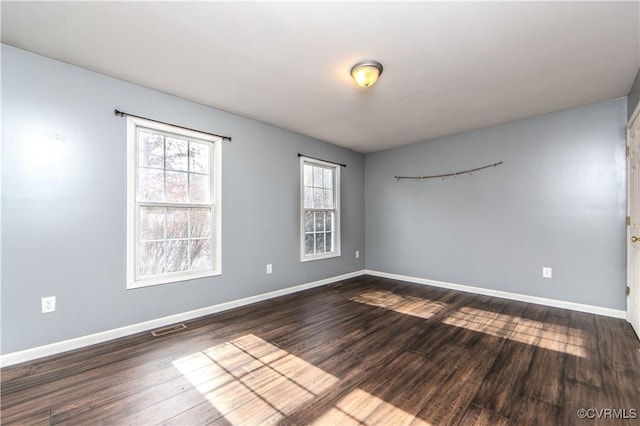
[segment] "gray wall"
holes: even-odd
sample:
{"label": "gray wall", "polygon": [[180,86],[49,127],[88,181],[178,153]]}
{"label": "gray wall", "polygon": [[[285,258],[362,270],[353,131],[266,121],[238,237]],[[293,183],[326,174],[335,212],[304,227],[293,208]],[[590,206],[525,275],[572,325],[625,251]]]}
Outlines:
{"label": "gray wall", "polygon": [[640,104],[640,68],[637,73],[633,83],[627,99],[628,101],[627,105],[628,119],[630,119],[638,104]]}
{"label": "gray wall", "polygon": [[[2,354],[141,322],[362,269],[365,261],[354,258],[354,250],[364,250],[364,160],[363,155],[297,134],[3,45],[2,50],[2,314]],[[126,177],[125,164],[126,120],[113,115],[114,108],[190,127],[233,136],[233,142],[223,144],[223,276],[133,290],[125,290],[125,207]],[[299,262],[299,153],[348,164],[342,171],[342,257],[303,263]],[[65,140],[59,160],[35,168],[29,158],[36,143],[59,135]],[[40,314],[40,297],[57,295],[57,312]],[[265,264],[273,263],[273,275],[265,275]]]}
{"label": "gray wall", "polygon": [[[624,129],[627,103],[623,98],[373,154],[363,155],[271,126],[2,45],[2,133],[1,350],[2,354],[120,327],[362,269],[371,269],[624,310],[625,256],[625,212]],[[233,142],[223,144],[223,276],[133,290],[125,290],[125,120],[112,115],[115,108],[195,128],[233,136]],[[297,152],[349,164],[342,172],[342,258],[299,263],[298,230],[299,174]],[[501,160],[505,165],[454,179],[396,182],[392,176],[456,171]],[[34,167],[30,159],[34,146],[59,134],[65,140],[59,159]],[[59,299],[56,313],[40,315],[40,297],[54,295]],[[554,279],[541,279],[541,266],[553,266]],[[265,264],[274,264],[274,274],[265,275]],[[353,255],[356,249],[365,255],[356,260]]]}
{"label": "gray wall", "polygon": [[[625,144],[626,97],[587,106],[367,155],[365,159],[366,203],[366,265],[368,269],[617,309],[625,309],[625,205],[626,201]],[[393,175],[436,174],[468,169],[500,161],[504,160],[504,165],[456,178],[396,182]],[[542,266],[553,267],[553,279],[542,279]]]}

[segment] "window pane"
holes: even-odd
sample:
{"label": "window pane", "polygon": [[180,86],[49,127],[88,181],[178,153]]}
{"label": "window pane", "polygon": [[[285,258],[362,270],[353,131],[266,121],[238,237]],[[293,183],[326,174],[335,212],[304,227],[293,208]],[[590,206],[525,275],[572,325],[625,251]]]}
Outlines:
{"label": "window pane", "polygon": [[184,240],[178,241],[167,241],[167,267],[166,272],[175,272],[188,270],[189,259],[188,246],[188,241]]}
{"label": "window pane", "polygon": [[141,131],[138,134],[138,164],[141,166],[145,166],[159,168],[164,168],[164,137],[160,135],[157,135]]}
{"label": "window pane", "polygon": [[164,239],[164,207],[140,207],[140,238],[142,241],[149,240],[160,240]]}
{"label": "window pane", "polygon": [[210,176],[208,175],[190,174],[190,203],[210,203]]}
{"label": "window pane", "polygon": [[309,165],[305,164],[304,167],[304,186],[309,186],[309,187],[313,186],[313,167]]}
{"label": "window pane", "polygon": [[190,269],[202,269],[210,267],[211,262],[210,259],[211,259],[209,245],[209,240],[196,240],[191,242],[190,250],[191,252],[191,257],[192,261]]}
{"label": "window pane", "polygon": [[334,215],[333,212],[327,212],[325,218],[325,230],[328,231],[332,231],[333,229],[333,219]]}
{"label": "window pane", "polygon": [[316,212],[315,215],[315,230],[316,232],[320,232],[324,231],[324,213],[322,212]]}
{"label": "window pane", "polygon": [[193,208],[195,209],[191,209],[191,238],[205,237],[209,237],[211,234],[211,209]]}
{"label": "window pane", "polygon": [[323,206],[322,201],[323,203],[323,190],[314,188],[313,191],[313,205],[312,207],[317,209],[321,209]]}
{"label": "window pane", "polygon": [[324,188],[331,189],[333,188],[333,170],[331,169],[326,168],[325,170],[324,168]]}
{"label": "window pane", "polygon": [[333,191],[331,190],[323,190],[323,204],[324,208],[328,208],[331,209],[334,207],[333,204]]}
{"label": "window pane", "polygon": [[181,172],[176,172],[166,171],[166,201],[171,202],[188,202],[187,191],[187,173]]}
{"label": "window pane", "polygon": [[164,265],[164,242],[141,242],[139,248],[139,274],[142,276],[154,275],[163,273]]}
{"label": "window pane", "polygon": [[332,239],[333,233],[326,233],[325,236],[325,248],[326,252],[331,252],[332,250]]}
{"label": "window pane", "polygon": [[188,141],[167,137],[166,140],[166,169],[187,171],[188,157]]}
{"label": "window pane", "polygon": [[323,186],[323,168],[317,167],[313,167],[313,186],[315,187],[322,188]]}
{"label": "window pane", "polygon": [[312,212],[305,212],[305,222],[304,226],[305,232],[313,232],[314,230],[314,213]]}
{"label": "window pane", "polygon": [[324,236],[324,234],[320,233],[322,234],[316,234],[315,237],[315,252],[318,253],[324,253],[325,251]]}
{"label": "window pane", "polygon": [[310,188],[304,188],[304,208],[312,208],[313,206],[313,190]]}
{"label": "window pane", "polygon": [[138,200],[143,201],[163,201],[164,183],[164,172],[160,170],[143,168],[139,168],[138,173],[139,184],[138,185]]}
{"label": "window pane", "polygon": [[209,154],[210,149],[208,144],[204,144],[192,142],[190,142],[189,147],[189,153],[190,171],[192,172],[208,174],[210,173],[209,166],[210,165]]}
{"label": "window pane", "polygon": [[314,234],[308,234],[306,235],[305,236],[305,254],[309,255],[310,254],[314,254]]}
{"label": "window pane", "polygon": [[188,209],[184,208],[167,208],[167,239],[188,238]]}

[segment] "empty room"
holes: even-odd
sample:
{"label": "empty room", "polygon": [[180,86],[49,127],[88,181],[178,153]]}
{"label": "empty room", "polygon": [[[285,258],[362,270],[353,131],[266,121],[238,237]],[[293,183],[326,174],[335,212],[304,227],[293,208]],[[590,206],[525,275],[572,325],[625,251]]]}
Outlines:
{"label": "empty room", "polygon": [[1,43],[0,424],[5,425],[545,425],[640,425],[640,2],[318,2],[92,2],[7,1],[0,1]]}

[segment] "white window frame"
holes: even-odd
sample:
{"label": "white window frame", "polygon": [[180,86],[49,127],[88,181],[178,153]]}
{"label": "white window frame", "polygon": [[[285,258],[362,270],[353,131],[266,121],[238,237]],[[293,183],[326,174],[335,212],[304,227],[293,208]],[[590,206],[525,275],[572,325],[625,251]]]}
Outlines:
{"label": "white window frame", "polygon": [[[222,228],[221,207],[221,152],[222,138],[153,121],[134,117],[127,117],[127,289],[132,289],[220,275],[222,262],[221,251],[221,232]],[[147,205],[151,203],[137,201],[138,167],[137,162],[137,128],[142,128],[193,140],[211,143],[210,173],[211,181],[211,204],[204,206],[212,208],[212,231],[211,250],[213,256],[211,269],[166,273],[151,277],[138,277],[137,272],[139,217],[140,204]],[[170,207],[202,207],[202,204],[161,202],[151,204]]]}
{"label": "white window frame", "polygon": [[[341,256],[340,204],[340,165],[302,156],[300,156],[300,261],[303,262],[332,258]],[[305,210],[318,210],[316,209],[305,209],[304,202],[304,164],[315,165],[325,167],[332,168],[334,177],[333,188],[333,201],[334,209],[326,209],[335,213],[335,217],[334,230],[335,234],[331,252],[307,255],[305,252]]]}

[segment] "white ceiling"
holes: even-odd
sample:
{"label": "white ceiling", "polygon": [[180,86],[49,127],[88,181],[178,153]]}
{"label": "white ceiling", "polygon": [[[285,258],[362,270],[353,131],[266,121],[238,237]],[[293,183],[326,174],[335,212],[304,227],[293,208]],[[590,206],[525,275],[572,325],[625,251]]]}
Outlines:
{"label": "white ceiling", "polygon": [[[258,120],[362,152],[370,152],[626,95],[640,66],[640,2],[624,2],[362,2],[1,2],[2,42],[17,47]],[[367,90],[355,86],[348,72],[352,64],[364,58],[382,61],[385,70],[377,84]]]}

